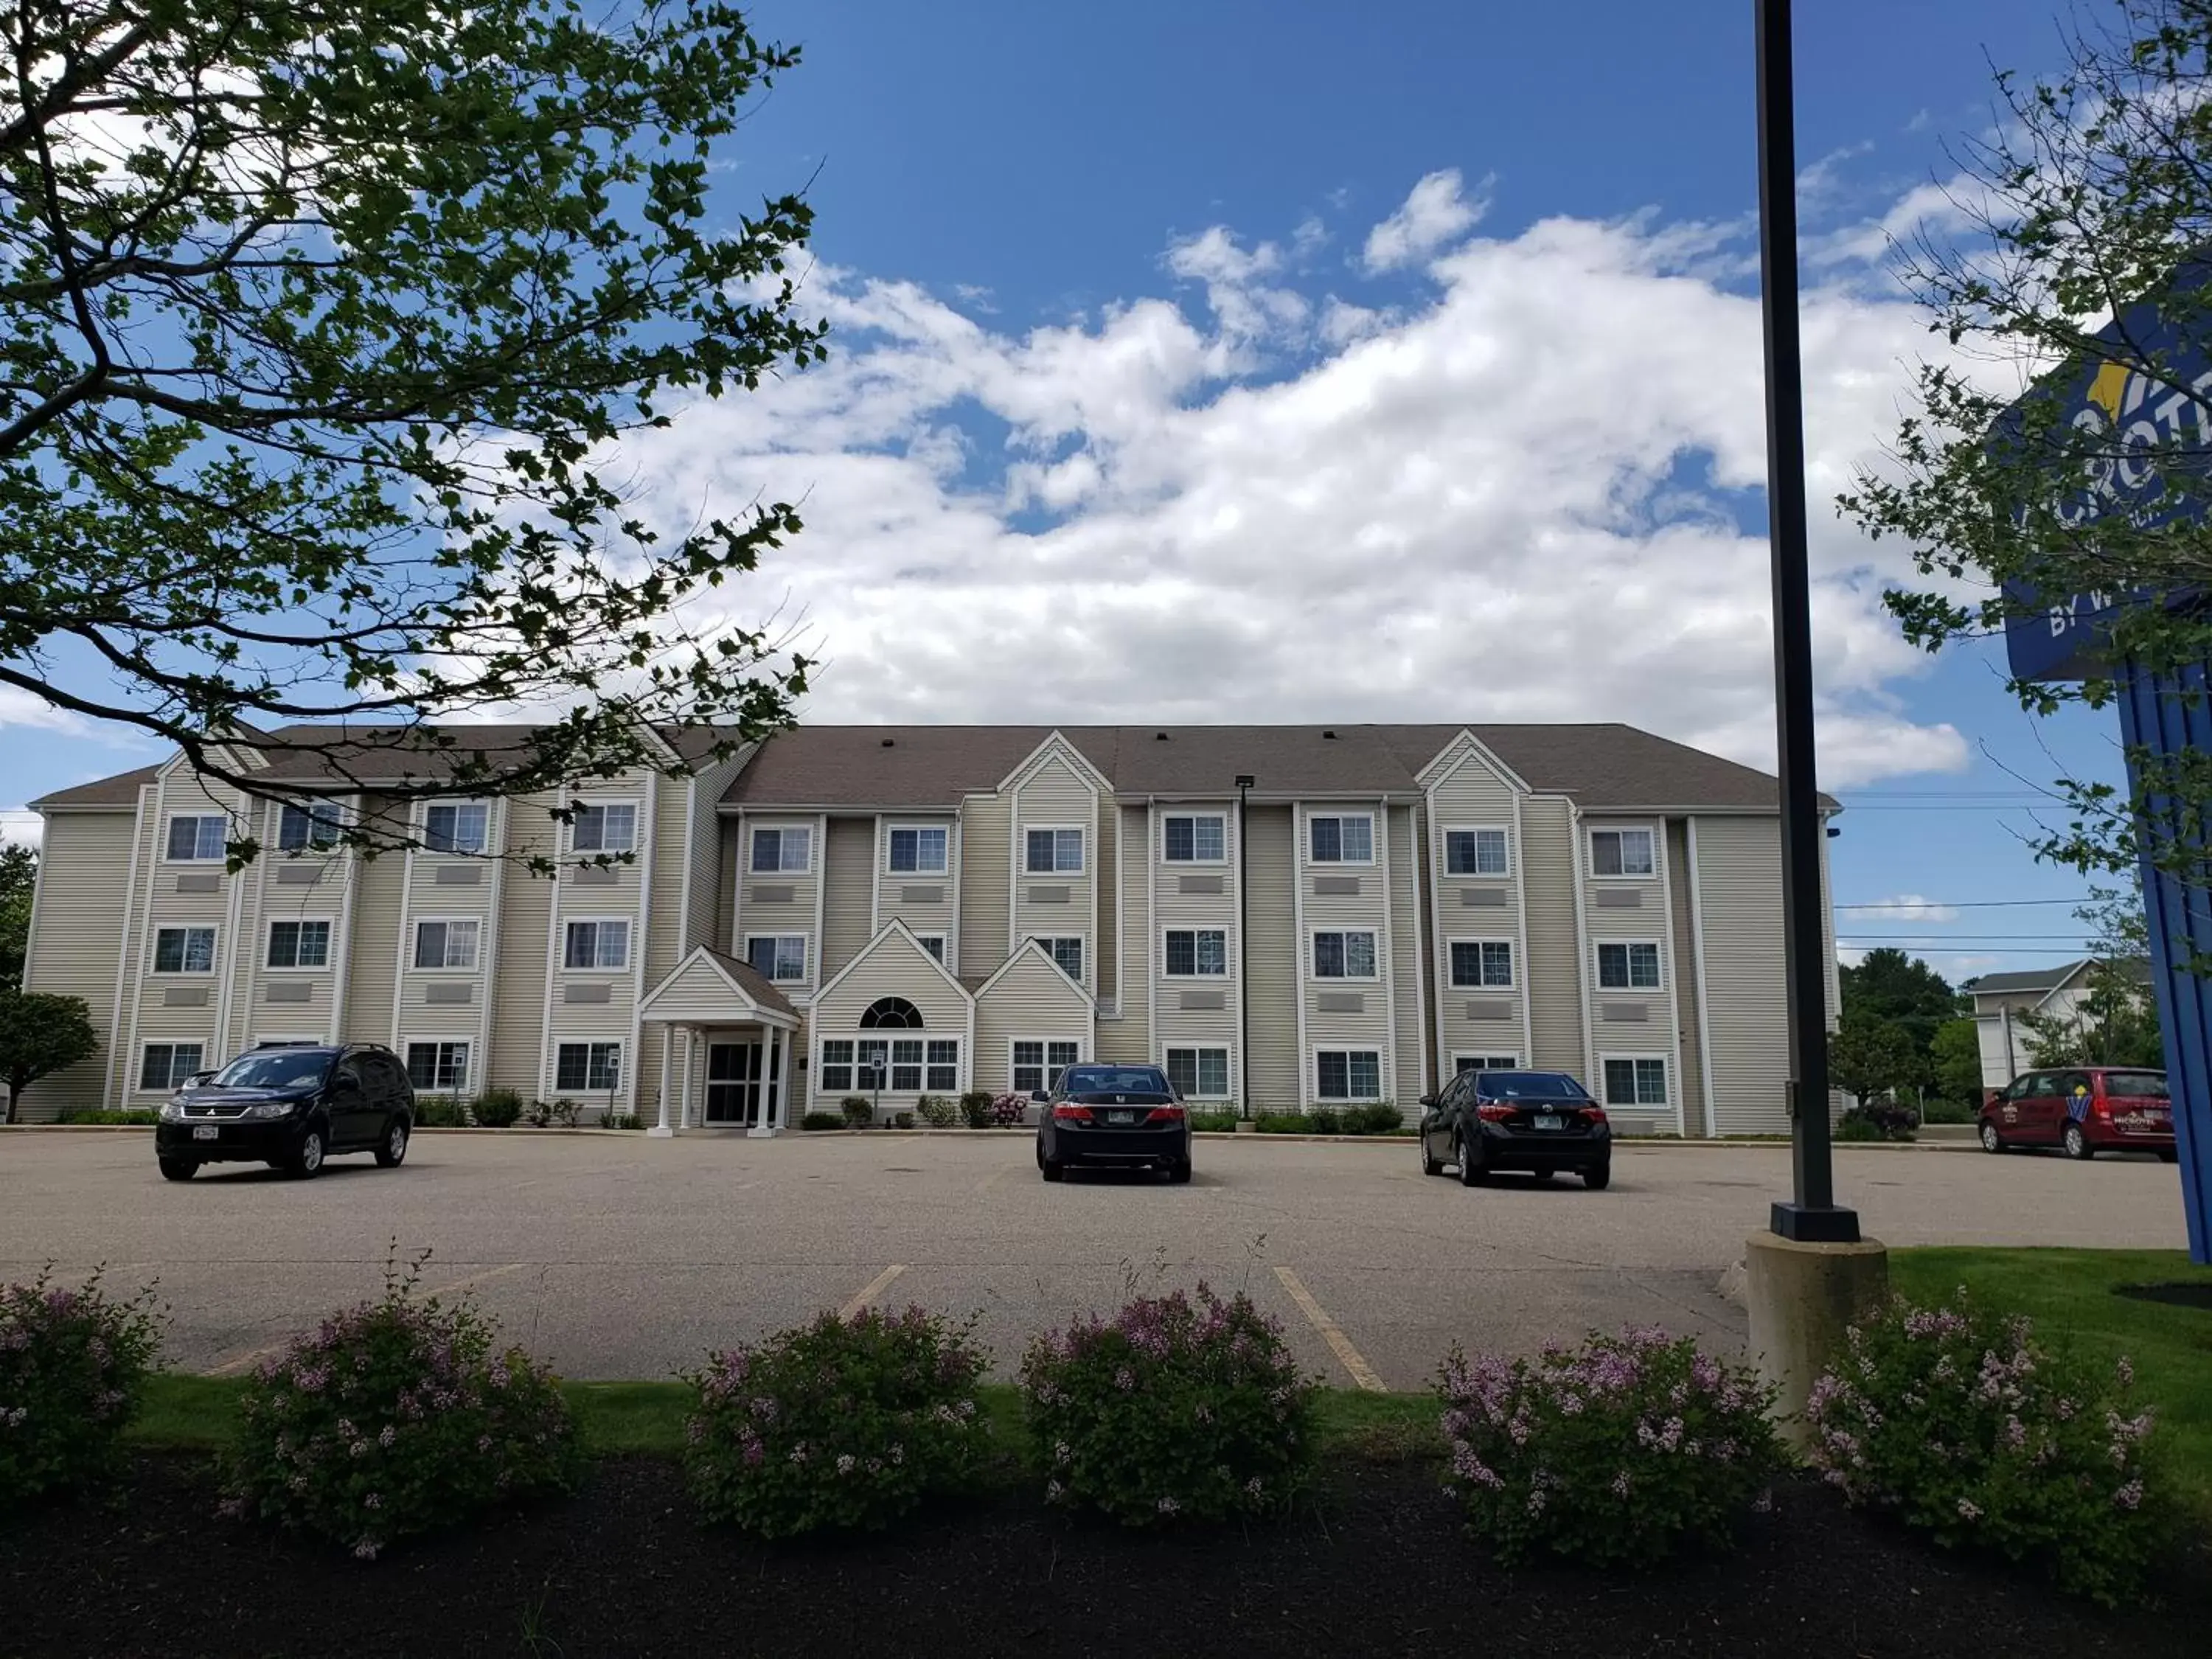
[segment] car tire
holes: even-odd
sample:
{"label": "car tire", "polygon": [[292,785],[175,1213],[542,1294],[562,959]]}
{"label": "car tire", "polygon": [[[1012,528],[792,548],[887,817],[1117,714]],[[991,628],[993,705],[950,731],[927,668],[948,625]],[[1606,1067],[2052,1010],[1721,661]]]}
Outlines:
{"label": "car tire", "polygon": [[1986,1118],[1982,1121],[1979,1134],[1980,1144],[1986,1153],[2001,1155],[2008,1149],[1996,1123]]}
{"label": "car tire", "polygon": [[1432,1158],[1429,1149],[1425,1132],[1419,1135],[1419,1143],[1421,1174],[1425,1177],[1432,1177],[1442,1175],[1444,1165]]}
{"label": "car tire", "polygon": [[1486,1178],[1486,1172],[1479,1161],[1472,1157],[1466,1137],[1462,1134],[1456,1139],[1457,1165],[1461,1184],[1468,1188],[1483,1184]]}
{"label": "car tire", "polygon": [[193,1178],[199,1166],[198,1161],[191,1158],[161,1158],[157,1160],[160,1171],[165,1179],[173,1182],[185,1182]]}
{"label": "car tire", "polygon": [[1587,1167],[1581,1171],[1583,1182],[1587,1190],[1604,1191],[1610,1184],[1610,1166],[1608,1163]]}
{"label": "car tire", "polygon": [[389,1126],[382,1140],[379,1143],[374,1154],[376,1162],[380,1167],[390,1168],[398,1167],[404,1160],[410,1137],[409,1126],[405,1119],[397,1119]]}
{"label": "car tire", "polygon": [[285,1166],[288,1173],[295,1179],[311,1179],[319,1174],[326,1158],[325,1130],[319,1127],[310,1127],[304,1134],[299,1146],[292,1155]]}
{"label": "car tire", "polygon": [[1039,1165],[1040,1172],[1043,1180],[1048,1182],[1058,1182],[1063,1180],[1066,1171],[1065,1165],[1058,1161],[1041,1160]]}
{"label": "car tire", "polygon": [[1167,1170],[1167,1176],[1170,1182],[1175,1184],[1188,1184],[1192,1178],[1193,1166],[1190,1161],[1184,1160],[1170,1165]]}
{"label": "car tire", "polygon": [[2087,1161],[2094,1158],[2096,1149],[2087,1140],[2085,1132],[2078,1122],[2068,1121],[2062,1132],[2062,1147],[2066,1157],[2075,1161]]}

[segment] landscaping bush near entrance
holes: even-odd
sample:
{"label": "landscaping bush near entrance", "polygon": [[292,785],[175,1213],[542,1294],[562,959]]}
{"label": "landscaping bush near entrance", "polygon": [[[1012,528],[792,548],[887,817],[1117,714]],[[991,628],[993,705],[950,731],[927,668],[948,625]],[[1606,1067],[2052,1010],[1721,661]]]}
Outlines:
{"label": "landscaping bush near entrance", "polygon": [[1194,1132],[1228,1133],[1235,1131],[1238,1115],[1232,1109],[1192,1109],[1188,1115],[1190,1126]]}
{"label": "landscaping bush near entrance", "polygon": [[926,1095],[917,1102],[917,1111],[923,1123],[933,1128],[952,1128],[961,1122],[961,1108],[955,1100],[941,1096]]}
{"label": "landscaping bush near entrance", "polygon": [[2154,1413],[2131,1399],[2134,1375],[2125,1358],[2112,1364],[2043,1347],[2026,1317],[2005,1317],[1972,1304],[1962,1290],[1948,1306],[1917,1307],[1902,1300],[1851,1331],[1844,1358],[1814,1385],[1806,1413],[1816,1431],[1814,1460],[1854,1504],[1888,1510],[1947,1546],[1985,1547],[2038,1569],[2062,1588],[2116,1606],[2137,1591],[2160,1560],[2160,1540],[2168,1534],[2165,1471],[2152,1439]]}
{"label": "landscaping bush near entrance", "polygon": [[59,1113],[55,1121],[65,1125],[140,1127],[152,1126],[159,1123],[159,1111],[152,1109],[68,1109]]}
{"label": "landscaping bush near entrance", "polygon": [[432,1096],[417,1096],[415,1106],[415,1125],[419,1127],[441,1128],[465,1127],[468,1119],[461,1103],[451,1097]]}
{"label": "landscaping bush near entrance", "polygon": [[830,1313],[754,1346],[724,1351],[685,1379],[697,1389],[696,1407],[686,1423],[685,1468],[701,1514],[766,1539],[782,1538],[830,1528],[881,1528],[933,1495],[960,1488],[975,1476],[990,1441],[976,1393],[988,1362],[966,1330],[915,1306],[898,1316],[867,1309],[848,1320]]}
{"label": "landscaping bush near entrance", "polygon": [[1097,1510],[1132,1527],[1266,1515],[1285,1509],[1310,1475],[1314,1453],[1314,1386],[1300,1374],[1278,1327],[1243,1293],[1224,1301],[1201,1283],[1194,1299],[1181,1291],[1132,1300],[1109,1323],[1094,1316],[1034,1341],[1020,1369],[1025,1418],[1048,1473],[1048,1502]]}
{"label": "landscaping bush near entrance", "polygon": [[1536,1358],[1466,1357],[1455,1350],[1443,1369],[1443,1431],[1450,1451],[1449,1491],[1465,1508],[1470,1529],[1510,1563],[1545,1549],[1589,1565],[1635,1564],[1662,1557],[1684,1543],[1723,1544],[1786,1467],[1784,1455],[1766,1416],[1772,1393],[1747,1370],[1726,1364],[1701,1352],[1692,1339],[1671,1340],[1659,1329],[1631,1329],[1618,1336],[1593,1335],[1576,1349],[1553,1344]]}
{"label": "landscaping bush near entrance", "polygon": [[469,1305],[414,1297],[415,1275],[389,1273],[383,1297],[339,1314],[258,1369],[241,1399],[239,1437],[229,1463],[230,1510],[332,1539],[369,1559],[394,1540],[466,1519],[496,1502],[573,1488],[581,1471],[581,1456],[558,1380],[518,1349],[494,1354],[491,1324]]}
{"label": "landscaping bush near entrance", "polygon": [[149,1369],[159,1347],[159,1322],[149,1291],[125,1300],[106,1295],[97,1273],[81,1288],[58,1287],[44,1272],[33,1282],[0,1285],[0,1509],[48,1494],[80,1491],[112,1477],[118,1467],[121,1435],[138,1409]]}
{"label": "landscaping bush near entrance", "polygon": [[991,1103],[991,1113],[994,1127],[1006,1128],[1024,1127],[1028,1109],[1031,1103],[1027,1096],[1015,1093],[1007,1093],[995,1097]]}
{"label": "landscaping bush near entrance", "polygon": [[805,1112],[800,1121],[800,1128],[805,1131],[820,1131],[842,1129],[847,1127],[846,1118],[841,1114],[817,1110]]}
{"label": "landscaping bush near entrance", "polygon": [[959,1109],[966,1127],[975,1130],[994,1127],[994,1097],[989,1091],[972,1090],[963,1094],[959,1100]]}
{"label": "landscaping bush near entrance", "polygon": [[526,1103],[518,1091],[506,1087],[485,1090],[474,1099],[472,1109],[477,1124],[483,1127],[502,1128],[512,1127],[522,1115]]}
{"label": "landscaping bush near entrance", "polygon": [[874,1121],[874,1111],[872,1104],[865,1097],[849,1096],[841,1099],[840,1107],[845,1127],[856,1129],[872,1127]]}

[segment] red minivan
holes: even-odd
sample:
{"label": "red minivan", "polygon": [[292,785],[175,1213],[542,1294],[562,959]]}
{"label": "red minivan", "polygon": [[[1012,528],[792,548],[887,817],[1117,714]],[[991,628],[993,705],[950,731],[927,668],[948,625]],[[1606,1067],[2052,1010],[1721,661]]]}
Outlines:
{"label": "red minivan", "polygon": [[2057,1146],[2075,1159],[2088,1159],[2102,1150],[2152,1151],[2169,1164],[2178,1158],[2166,1077],[2161,1070],[2082,1066],[2045,1068],[2021,1075],[1983,1106],[1978,1133],[1984,1150],[1995,1154],[2016,1147]]}

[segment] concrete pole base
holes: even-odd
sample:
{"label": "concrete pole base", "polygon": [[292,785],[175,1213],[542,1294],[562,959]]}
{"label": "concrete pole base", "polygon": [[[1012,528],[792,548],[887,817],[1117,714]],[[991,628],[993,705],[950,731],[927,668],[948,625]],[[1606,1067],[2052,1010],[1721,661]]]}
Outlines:
{"label": "concrete pole base", "polygon": [[1887,1247],[1872,1239],[1847,1243],[1799,1243],[1765,1231],[1747,1239],[1745,1288],[1749,1319],[1748,1352],[1760,1376],[1778,1390],[1773,1413],[1784,1437],[1802,1449],[1812,1438],[1802,1413],[1814,1383],[1844,1346],[1846,1328],[1881,1306],[1888,1293]]}
{"label": "concrete pole base", "polygon": [[778,1137],[780,1131],[775,1127],[751,1127],[747,1129],[746,1137],[750,1139],[774,1139]]}
{"label": "concrete pole base", "polygon": [[646,1133],[648,1138],[661,1139],[674,1138],[675,1131],[671,1127],[665,1125],[658,1125],[647,1129]]}

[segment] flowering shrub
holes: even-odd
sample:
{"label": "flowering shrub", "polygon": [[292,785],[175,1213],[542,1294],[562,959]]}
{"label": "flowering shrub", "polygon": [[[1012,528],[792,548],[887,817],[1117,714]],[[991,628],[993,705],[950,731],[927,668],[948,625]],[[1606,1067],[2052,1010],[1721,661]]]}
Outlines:
{"label": "flowering shrub", "polygon": [[0,1509],[45,1494],[82,1488],[112,1474],[122,1431],[138,1407],[145,1377],[159,1346],[159,1323],[149,1291],[125,1301],[105,1295],[97,1273],[79,1290],[54,1286],[48,1270],[31,1283],[0,1285]]}
{"label": "flowering shrub", "polygon": [[1243,1293],[1224,1302],[1201,1283],[1194,1302],[1182,1292],[1133,1300],[1109,1323],[1095,1316],[1033,1342],[1020,1372],[1028,1424],[1048,1464],[1048,1502],[1095,1508],[1128,1526],[1158,1524],[1181,1517],[1212,1520],[1270,1513],[1285,1507],[1304,1482],[1313,1460],[1313,1384],[1301,1376],[1274,1322],[1261,1314]]}
{"label": "flowering shrub", "polygon": [[252,1515],[338,1540],[368,1560],[392,1541],[462,1519],[495,1502],[571,1488],[580,1469],[580,1452],[556,1378],[516,1348],[494,1355],[490,1323],[468,1304],[412,1299],[413,1274],[388,1278],[384,1296],[337,1315],[255,1370],[243,1398],[240,1437],[231,1461],[229,1514]]}
{"label": "flowering shrub", "polygon": [[951,1128],[961,1121],[961,1109],[957,1102],[952,1098],[934,1095],[924,1095],[917,1103],[917,1111],[922,1121],[932,1128]]}
{"label": "flowering shrub", "polygon": [[687,1422],[684,1461],[694,1497],[704,1516],[771,1540],[830,1528],[882,1528],[933,1494],[957,1488],[971,1478],[989,1443],[976,1396],[986,1360],[966,1331],[915,1306],[896,1316],[870,1308],[848,1320],[826,1313],[811,1324],[779,1333],[757,1346],[714,1354],[702,1370],[685,1375],[698,1392],[697,1407]]}
{"label": "flowering shrub", "polygon": [[1443,1429],[1451,1454],[1450,1492],[1463,1504],[1471,1529],[1510,1562],[1543,1547],[1592,1565],[1644,1562],[1687,1540],[1724,1544],[1737,1517],[1765,1504],[1767,1485],[1786,1461],[1766,1413],[1772,1395],[1749,1370],[1725,1364],[1702,1352],[1692,1339],[1670,1341],[1662,1330],[1631,1328],[1617,1337],[1593,1334],[1577,1349],[1551,1344],[1535,1358],[1485,1356],[1470,1361],[1455,1348],[1443,1371]]}
{"label": "flowering shrub", "polygon": [[2133,1372],[2124,1358],[2112,1367],[2041,1348],[2027,1318],[2005,1318],[1970,1304],[1962,1289],[1953,1305],[1926,1309],[1899,1301],[1850,1333],[1845,1353],[1813,1388],[1806,1413],[1815,1432],[1813,1460],[1853,1504],[1889,1510],[1948,1546],[1980,1545],[2042,1568],[2061,1587],[2111,1605],[2134,1591],[2158,1557],[2161,1532],[2155,1513],[2160,1477],[2149,1441],[2153,1416],[2128,1401]]}
{"label": "flowering shrub", "polygon": [[1013,1093],[998,1095],[991,1103],[991,1115],[995,1127],[1005,1128],[1024,1127],[1030,1102],[1026,1095]]}

